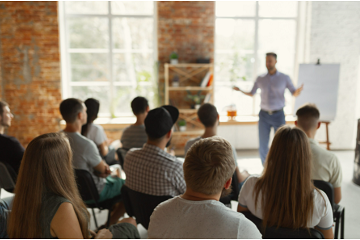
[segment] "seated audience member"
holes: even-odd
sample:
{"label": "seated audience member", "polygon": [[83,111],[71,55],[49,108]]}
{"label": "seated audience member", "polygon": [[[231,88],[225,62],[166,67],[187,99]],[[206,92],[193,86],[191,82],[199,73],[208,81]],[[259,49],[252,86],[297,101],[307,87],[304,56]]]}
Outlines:
{"label": "seated audience member", "polygon": [[[111,173],[108,165],[102,160],[98,150],[94,142],[83,136],[80,133],[82,125],[86,123],[87,116],[86,107],[80,99],[70,98],[62,101],[60,105],[60,111],[63,118],[66,122],[66,126],[63,131],[69,139],[73,154],[73,159],[72,161],[74,168],[88,170],[92,176],[100,196],[99,202],[116,197],[121,194],[121,188],[125,181],[126,180],[120,178],[119,172],[115,173]],[[125,213],[125,209],[123,203],[121,203],[116,206],[111,215],[110,224],[116,223],[119,218]]]}
{"label": "seated audience member", "polygon": [[301,129],[294,127],[284,126],[279,128],[276,132],[265,163],[265,168],[261,177],[250,176],[245,183],[240,192],[238,202],[238,212],[249,211],[257,217],[263,220],[263,225],[271,227],[280,227],[292,229],[307,228],[314,228],[322,232],[325,238],[333,238],[334,236],[332,231],[333,219],[332,207],[326,194],[322,191],[314,187],[311,178],[311,152],[306,134]]}
{"label": "seated audience member", "polygon": [[321,180],[326,182],[330,182],[334,188],[334,199],[335,203],[339,203],[341,199],[341,193],[342,171],[341,165],[339,160],[335,154],[319,146],[319,144],[314,138],[316,134],[317,130],[320,126],[321,122],[319,122],[320,112],[314,104],[305,104],[297,110],[296,114],[298,119],[295,121],[295,125],[300,128],[305,132],[308,137],[312,154],[312,179],[317,180]]}
{"label": "seated audience member", "polygon": [[0,238],[3,239],[8,238],[7,231],[7,224],[9,217],[10,212],[11,212],[13,197],[7,197],[9,198],[0,199]]}
{"label": "seated audience member", "polygon": [[6,128],[11,127],[11,122],[14,116],[13,116],[7,103],[3,101],[0,101],[0,157],[0,161],[5,163],[13,169],[16,174],[18,173],[23,155],[24,149],[16,138],[8,136],[4,134]]}
{"label": "seated audience member", "polygon": [[184,194],[159,204],[154,211],[150,219],[150,223],[148,233],[149,238],[157,238],[198,239],[223,238],[227,239],[234,238],[249,239],[251,238],[260,239],[261,235],[256,226],[242,214],[236,212],[228,208],[223,204],[219,202],[220,196],[224,193],[229,193],[231,185],[232,178],[235,168],[231,144],[223,138],[217,137],[208,137],[200,140],[193,144],[186,155],[183,167],[186,186],[186,191]]}
{"label": "seated audience member", "polygon": [[[72,165],[72,151],[69,144],[69,141],[63,133],[48,133],[40,136],[31,141],[25,152],[23,162],[21,165],[12,208],[8,224],[7,232],[10,238],[89,238],[91,234],[89,227],[89,214],[81,198],[77,188]],[[134,218],[129,218],[107,229],[100,230],[96,237],[110,238],[114,237],[131,238],[139,237]]]}
{"label": "seated audience member", "polygon": [[147,141],[147,134],[146,136],[144,121],[149,111],[149,107],[147,99],[143,97],[137,97],[132,100],[131,105],[132,110],[134,115],[136,116],[136,123],[124,129],[123,133],[121,137],[122,148],[127,151],[132,148],[142,148],[143,146]]}
{"label": "seated audience member", "polygon": [[100,154],[105,161],[109,164],[114,163],[115,159],[115,149],[108,146],[108,140],[103,127],[97,124],[93,123],[98,116],[99,108],[100,110],[100,105],[99,101],[93,98],[89,98],[84,102],[87,109],[87,122],[83,125],[81,130],[81,134],[94,142],[99,150]]}
{"label": "seated audience member", "polygon": [[[193,144],[201,139],[216,136],[219,123],[219,115],[215,106],[209,103],[204,103],[199,109],[197,113],[199,121],[204,125],[205,130],[203,135],[199,137],[191,139],[186,143],[185,148],[185,155],[186,155],[189,149]],[[240,173],[240,171],[237,165],[237,156],[236,151],[234,147],[232,147],[233,156],[235,163],[236,167],[235,171],[239,182],[239,187],[241,190],[241,187],[249,175],[247,171],[244,171]]]}
{"label": "seated audience member", "polygon": [[148,138],[147,143],[141,148],[132,148],[126,155],[124,165],[124,170],[126,174],[126,185],[131,189],[135,191],[151,195],[162,196],[176,196],[185,192],[186,187],[183,175],[183,171],[182,162],[177,159],[176,157],[169,154],[164,151],[171,138],[172,132],[172,128],[179,115],[178,109],[172,106],[163,106],[149,111],[149,112],[145,120],[145,127]]}

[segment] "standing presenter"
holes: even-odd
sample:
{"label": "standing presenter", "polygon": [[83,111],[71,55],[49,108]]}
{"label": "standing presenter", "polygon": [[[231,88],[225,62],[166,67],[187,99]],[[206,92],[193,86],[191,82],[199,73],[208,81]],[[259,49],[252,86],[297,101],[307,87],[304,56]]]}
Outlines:
{"label": "standing presenter", "polygon": [[275,66],[277,62],[277,55],[272,52],[266,54],[266,67],[269,73],[258,76],[251,91],[246,93],[234,85],[233,89],[241,92],[249,96],[253,96],[259,87],[261,90],[261,109],[259,113],[259,121],[258,125],[259,133],[259,153],[263,166],[269,149],[268,145],[271,127],[273,127],[275,132],[281,126],[285,124],[285,117],[283,109],[285,105],[285,100],[284,93],[286,88],[289,89],[293,96],[297,97],[301,92],[303,88],[303,85],[296,89],[293,84],[289,76],[278,71]]}

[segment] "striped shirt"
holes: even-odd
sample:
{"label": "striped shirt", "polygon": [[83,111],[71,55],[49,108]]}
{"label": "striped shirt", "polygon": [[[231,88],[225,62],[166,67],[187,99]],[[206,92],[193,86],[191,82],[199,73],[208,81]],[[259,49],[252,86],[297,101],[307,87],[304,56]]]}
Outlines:
{"label": "striped shirt", "polygon": [[122,147],[123,149],[128,150],[132,148],[142,148],[145,143],[147,142],[147,135],[145,131],[145,126],[143,125],[132,125],[124,129],[121,139]]}
{"label": "striped shirt", "polygon": [[131,149],[126,155],[124,165],[124,169],[126,176],[126,186],[135,191],[151,195],[160,196],[176,196],[185,192],[186,188],[185,180],[184,179],[182,162],[175,157],[167,153],[163,150],[156,146],[145,143],[142,149]]}

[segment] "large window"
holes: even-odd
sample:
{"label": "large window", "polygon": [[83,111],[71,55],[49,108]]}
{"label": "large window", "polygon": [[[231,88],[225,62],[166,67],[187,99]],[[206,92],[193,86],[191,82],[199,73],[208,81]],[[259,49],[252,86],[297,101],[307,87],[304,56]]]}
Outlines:
{"label": "large window", "polygon": [[90,97],[98,99],[101,103],[100,116],[115,117],[132,115],[130,105],[131,100],[138,95],[146,97],[153,108],[157,94],[157,88],[154,75],[156,71],[154,37],[154,2],[118,2],[113,1],[89,2],[68,2],[59,2],[62,16],[60,20],[64,35],[62,41],[62,52],[66,57],[62,60],[65,65],[63,72],[64,76],[63,97],[74,97],[84,100]]}
{"label": "large window", "polygon": [[[228,106],[235,104],[238,115],[256,115],[260,109],[260,90],[253,98],[232,90],[231,87],[235,85],[246,91],[250,91],[257,76],[267,72],[265,65],[265,56],[266,52],[273,52],[277,53],[278,57],[277,69],[294,79],[296,50],[298,7],[298,2],[226,2],[216,1],[215,52],[215,103],[218,109],[221,113],[225,113]],[[286,89],[285,96],[286,101],[285,114],[292,114],[292,97],[290,92]]]}

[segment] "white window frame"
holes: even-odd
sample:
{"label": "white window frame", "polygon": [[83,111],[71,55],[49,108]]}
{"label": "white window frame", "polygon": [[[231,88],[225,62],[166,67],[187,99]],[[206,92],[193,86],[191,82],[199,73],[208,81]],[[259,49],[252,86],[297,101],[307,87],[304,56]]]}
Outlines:
{"label": "white window frame", "polygon": [[[108,1],[108,14],[74,14],[66,13],[65,2],[58,2],[58,9],[60,36],[61,67],[62,99],[72,97],[72,86],[109,86],[109,97],[110,103],[114,96],[114,87],[121,86],[131,86],[134,84],[130,82],[116,82],[114,77],[113,64],[114,53],[122,53],[129,52],[134,53],[147,51],[148,52],[152,52],[154,62],[158,60],[157,35],[157,5],[155,1],[153,2],[154,6],[152,15],[120,14],[112,14],[111,9],[111,1]],[[114,49],[112,35],[112,20],[119,17],[134,18],[153,18],[153,49]],[[95,17],[108,18],[108,30],[109,42],[108,49],[99,49],[93,48],[89,49],[73,48],[69,48],[69,33],[68,29],[67,18],[80,18],[83,17]],[[71,82],[71,68],[70,53],[108,53],[108,65],[109,73],[107,82],[97,82],[91,81]],[[99,117],[110,117],[110,112],[108,113],[100,113]],[[142,82],[138,83],[143,86],[151,86],[151,83]],[[155,81],[157,81],[156,74],[154,71],[153,76]],[[130,111],[127,115],[128,117],[133,115]]]}
{"label": "white window frame", "polygon": [[[258,43],[259,35],[258,37],[259,27],[259,20],[295,20],[296,22],[295,50],[294,55],[294,69],[292,74],[290,77],[295,85],[297,82],[297,77],[296,75],[298,71],[299,58],[298,54],[299,50],[300,26],[301,15],[303,7],[302,8],[301,2],[298,2],[297,9],[297,17],[259,17],[259,1],[256,1],[255,16],[251,17],[239,17],[215,16],[215,21],[218,19],[233,19],[238,20],[236,19],[247,20],[254,20],[255,22],[254,47],[253,51],[254,56],[253,73],[253,77],[252,82],[255,82],[256,78],[260,74],[258,67]],[[251,116],[255,116],[259,114],[256,111],[256,100],[254,95],[253,99],[252,114]],[[214,55],[216,56],[216,53],[226,53],[228,50],[223,50],[217,51],[216,46],[216,40],[215,38]],[[226,81],[224,82],[215,82],[218,85],[226,85],[230,82]],[[294,100],[291,101],[292,109],[292,115],[294,111]],[[216,57],[213,58],[216,66]],[[214,77],[215,81],[216,81],[216,71]],[[239,115],[242,116],[247,116],[245,115]],[[216,28],[215,33],[216,35]]]}

